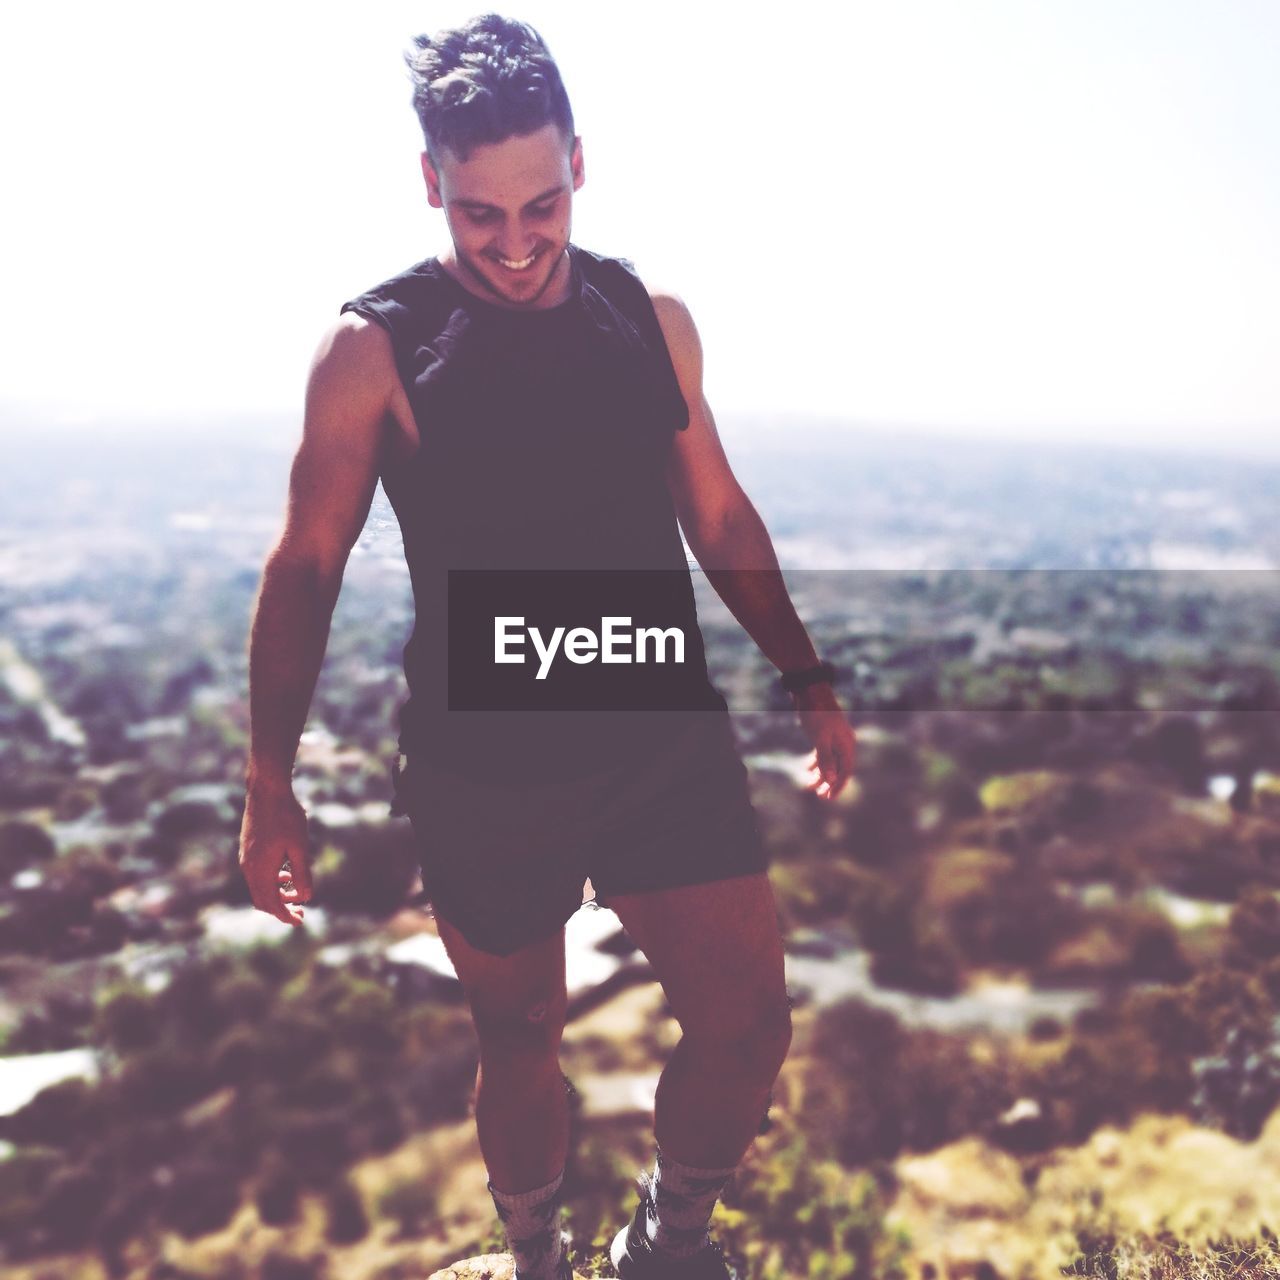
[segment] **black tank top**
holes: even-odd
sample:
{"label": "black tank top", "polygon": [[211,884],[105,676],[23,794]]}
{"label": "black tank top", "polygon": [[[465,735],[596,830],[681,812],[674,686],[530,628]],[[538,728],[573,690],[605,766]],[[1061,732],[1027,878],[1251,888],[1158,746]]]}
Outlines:
{"label": "black tank top", "polygon": [[[518,311],[476,297],[431,257],[343,304],[387,329],[421,444],[410,461],[382,471],[381,481],[400,522],[415,602],[415,626],[403,654],[409,696],[399,713],[399,750],[501,785],[564,779],[650,758],[688,725],[690,712],[727,714],[726,702],[709,680],[690,575],[664,470],[675,434],[688,426],[688,411],[648,292],[629,262],[570,246],[571,284],[568,300],[549,309]],[[493,665],[492,611],[547,623],[601,621],[602,613],[633,617],[636,626],[678,627],[685,638],[684,663],[615,666],[557,661],[553,679],[532,680],[539,658],[526,640],[526,667]]]}

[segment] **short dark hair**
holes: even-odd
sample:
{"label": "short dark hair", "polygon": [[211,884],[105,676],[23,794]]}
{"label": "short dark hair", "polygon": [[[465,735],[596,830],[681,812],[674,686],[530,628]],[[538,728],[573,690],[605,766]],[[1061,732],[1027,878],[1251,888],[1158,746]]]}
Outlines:
{"label": "short dark hair", "polygon": [[434,164],[443,146],[465,161],[475,146],[503,141],[510,136],[530,134],[554,122],[571,143],[574,136],[573,115],[560,73],[542,38],[530,25],[489,12],[459,27],[413,38],[413,48],[404,54],[413,84],[413,104],[422,128],[427,151]]}

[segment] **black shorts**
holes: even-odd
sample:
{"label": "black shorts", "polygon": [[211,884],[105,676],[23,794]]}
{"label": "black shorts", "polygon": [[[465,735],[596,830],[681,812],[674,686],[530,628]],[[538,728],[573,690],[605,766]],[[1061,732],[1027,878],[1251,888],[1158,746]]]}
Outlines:
{"label": "black shorts", "polygon": [[609,906],[609,895],[680,887],[766,871],[768,862],[749,794],[747,775],[728,715],[721,712],[691,713],[672,743],[644,764],[607,768],[584,778],[501,787],[441,767],[417,755],[392,771],[396,794],[393,810],[409,816],[421,867],[425,895],[436,911],[479,950],[502,956],[554,935],[583,904],[584,882],[590,878],[597,906]]}

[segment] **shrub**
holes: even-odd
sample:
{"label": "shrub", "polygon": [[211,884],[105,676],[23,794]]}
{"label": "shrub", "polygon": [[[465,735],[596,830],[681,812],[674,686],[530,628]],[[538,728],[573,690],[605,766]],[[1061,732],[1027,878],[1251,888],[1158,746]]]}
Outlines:
{"label": "shrub", "polygon": [[1278,1015],[1267,1028],[1250,1025],[1234,1027],[1227,1033],[1222,1053],[1197,1058],[1190,1064],[1196,1087],[1191,1102],[1193,1112],[1201,1121],[1218,1125],[1226,1132],[1244,1141],[1255,1141],[1271,1113],[1280,1101],[1280,1019]]}
{"label": "shrub", "polygon": [[281,1154],[292,1162],[303,1185],[318,1189],[324,1187],[336,1173],[345,1168],[353,1154],[346,1114],[343,1109],[320,1113],[285,1112],[279,1119],[276,1136]]}
{"label": "shrub", "polygon": [[1172,982],[1183,981],[1191,976],[1192,968],[1182,951],[1179,930],[1162,913],[1154,911],[1136,911],[1128,915],[1125,922],[1130,953],[1129,968],[1131,977],[1139,981],[1153,981]]}
{"label": "shrub", "polygon": [[129,988],[116,991],[104,999],[98,1007],[95,1039],[121,1055],[152,1047],[159,1031],[154,999],[142,990]]}
{"label": "shrub", "polygon": [[814,1025],[800,1111],[803,1126],[818,1154],[853,1168],[875,1158],[891,1158],[903,1148],[928,1149],[990,1125],[1013,1098],[1004,1067],[985,1067],[972,1060],[963,1041],[931,1030],[905,1030],[891,1013],[852,998],[821,1011]]}
{"label": "shrub", "polygon": [[789,927],[821,924],[851,911],[856,903],[863,901],[869,893],[868,881],[880,878],[876,873],[860,866],[846,856],[836,853],[831,856],[785,864],[778,866],[772,876],[784,924]]}
{"label": "shrub", "polygon": [[229,1030],[214,1044],[210,1052],[210,1069],[212,1079],[218,1084],[245,1084],[259,1075],[262,1057],[260,1029],[238,1024]]}
{"label": "shrub", "polygon": [[436,1229],[438,1222],[439,1176],[416,1175],[397,1179],[382,1189],[375,1201],[375,1216],[388,1218],[395,1222],[400,1238],[414,1238]]}
{"label": "shrub", "polygon": [[1272,889],[1259,885],[1251,885],[1243,890],[1230,914],[1228,926],[1230,937],[1230,954],[1228,959],[1240,967],[1255,968],[1280,955],[1280,902]]}
{"label": "shrub", "polygon": [[303,1257],[273,1250],[265,1256],[261,1264],[261,1280],[318,1280],[324,1275],[325,1267],[323,1260]]}
{"label": "shrub", "polygon": [[406,1100],[413,1109],[419,1124],[430,1125],[466,1118],[470,1113],[478,1063],[478,1049],[473,1041],[437,1047],[430,1058],[414,1065],[413,1073],[406,1083]]}
{"label": "shrub", "polygon": [[885,1192],[873,1174],[863,1171],[852,1177],[833,1163],[816,1158],[799,1134],[794,1134],[757,1165],[744,1166],[730,1183],[713,1214],[712,1224],[728,1255],[747,1260],[744,1269],[749,1280],[771,1280],[775,1277],[806,1277],[810,1280],[899,1280],[907,1275],[908,1237],[888,1230],[884,1227]]}
{"label": "shrub", "polygon": [[48,1232],[54,1249],[72,1249],[82,1247],[88,1240],[95,1220],[107,1201],[110,1190],[109,1182],[102,1172],[86,1164],[58,1170],[48,1181],[39,1204],[38,1217],[40,1224]]}
{"label": "shrub", "polygon": [[269,1159],[254,1195],[254,1201],[260,1218],[264,1224],[276,1226],[284,1225],[296,1220],[300,1201],[300,1183],[295,1171],[276,1156]]}
{"label": "shrub", "polygon": [[139,1183],[133,1183],[115,1192],[97,1220],[93,1234],[93,1242],[108,1264],[109,1274],[122,1275],[126,1269],[120,1255],[125,1245],[143,1231],[151,1216],[153,1197],[150,1187]]}
{"label": "shrub", "polygon": [[362,1134],[362,1148],[373,1152],[382,1153],[390,1151],[401,1144],[407,1135],[408,1129],[404,1114],[396,1101],[385,1093],[379,1092],[366,1096],[349,1114],[353,1123]]}
{"label": "shrub", "polygon": [[876,952],[872,957],[871,975],[878,984],[921,994],[954,995],[961,989],[963,972],[963,957],[940,930],[934,929],[921,939],[909,934],[897,941],[893,950]]}
{"label": "shrub", "polygon": [[[1034,1069],[1023,1086],[1023,1091],[1041,1099],[1051,1117],[1057,1142],[1082,1143],[1101,1123],[1123,1124],[1142,1110],[1176,1111],[1186,1105],[1192,1085],[1185,1045],[1197,1042],[1198,1034],[1184,1007],[1180,1009],[1166,996],[1153,998],[1144,993],[1141,1002],[1128,1001],[1109,1025],[1087,1033],[1080,1030],[1059,1055]],[[1181,1044],[1180,1050],[1171,1050],[1170,1043]]]}
{"label": "shrub", "polygon": [[335,1181],[325,1192],[325,1205],[327,1222],[325,1238],[336,1244],[349,1244],[366,1237],[369,1225],[358,1191],[348,1178]]}
{"label": "shrub", "polygon": [[1191,1015],[1204,1028],[1210,1044],[1221,1045],[1232,1028],[1263,1020],[1269,1016],[1270,1010],[1265,990],[1252,981],[1249,974],[1224,967],[1219,967],[1197,974],[1188,985],[1187,992]]}
{"label": "shrub", "polygon": [[46,1087],[7,1120],[5,1128],[6,1136],[16,1143],[38,1144],[59,1147],[78,1147],[101,1132],[105,1119],[103,1095],[89,1082],[82,1079],[67,1079]]}
{"label": "shrub", "polygon": [[117,1082],[119,1100],[125,1109],[139,1116],[164,1115],[183,1108],[207,1094],[214,1085],[207,1058],[192,1048],[175,1046],[171,1043],[161,1043],[133,1055],[124,1064]]}
{"label": "shrub", "polygon": [[356,1045],[365,1053],[394,1053],[401,1048],[403,1038],[397,1025],[394,997],[383,983],[357,979],[348,977],[330,1008],[335,1037],[341,1043]]}
{"label": "shrub", "polygon": [[204,1160],[177,1166],[160,1202],[159,1213],[164,1222],[188,1238],[194,1238],[223,1228],[234,1214],[239,1202],[239,1194],[234,1169]]}

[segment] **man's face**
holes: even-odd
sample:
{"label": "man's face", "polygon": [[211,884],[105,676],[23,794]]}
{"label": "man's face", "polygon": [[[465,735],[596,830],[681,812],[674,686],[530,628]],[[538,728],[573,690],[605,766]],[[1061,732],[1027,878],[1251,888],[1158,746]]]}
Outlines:
{"label": "man's face", "polygon": [[444,210],[460,272],[471,290],[515,308],[532,309],[560,302],[570,274],[565,249],[570,237],[572,195],[584,181],[580,138],[573,139],[572,152],[558,126],[549,123],[537,132],[474,148],[466,161],[443,147],[437,168],[423,152],[422,163],[430,205]]}

